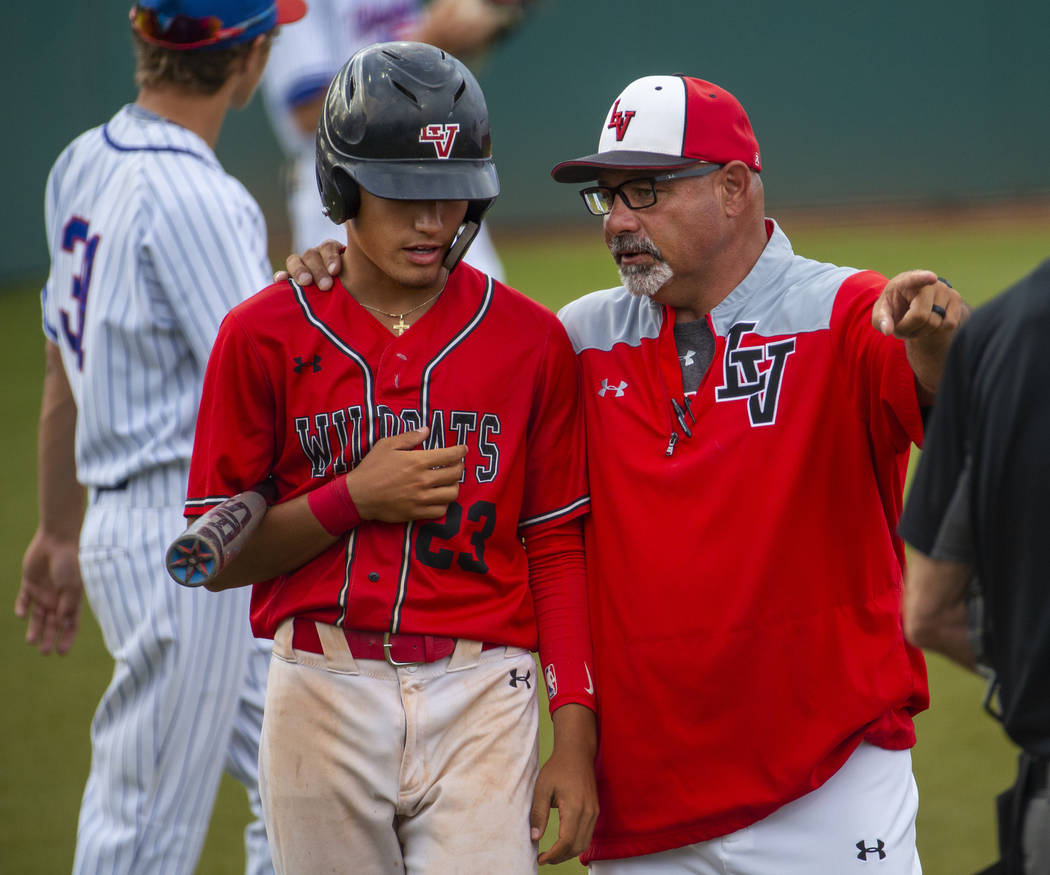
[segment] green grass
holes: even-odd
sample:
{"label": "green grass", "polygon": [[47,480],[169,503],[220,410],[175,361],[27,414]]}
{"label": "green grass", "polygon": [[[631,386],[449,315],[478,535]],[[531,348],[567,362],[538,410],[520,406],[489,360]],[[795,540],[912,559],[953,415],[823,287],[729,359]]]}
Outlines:
{"label": "green grass", "polygon": [[[23,644],[24,627],[11,610],[19,576],[21,555],[36,525],[35,437],[43,359],[36,288],[21,288],[0,295],[0,369],[6,418],[0,434],[0,452],[6,463],[0,525],[7,607],[0,611],[0,659],[5,667],[0,685],[0,734],[6,741],[0,749],[0,857],[2,870],[30,875],[70,870],[77,812],[89,761],[88,727],[98,699],[109,678],[111,664],[94,621],[86,611],[77,644],[67,657],[43,657]],[[920,794],[919,841],[926,875],[956,875],[980,868],[995,857],[993,796],[1013,779],[1014,752],[998,726],[979,709],[983,683],[937,658],[929,659],[933,707],[918,719],[919,743],[913,754]],[[913,267],[930,267],[950,278],[971,302],[982,302],[1024,274],[1046,256],[1050,216],[1037,221],[946,224],[911,221],[901,227],[853,224],[836,226],[809,219],[786,219],[783,224],[798,252],[817,259],[878,269],[887,274]],[[553,308],[580,293],[617,282],[596,225],[592,234],[569,233],[547,238],[496,235],[511,283]],[[244,870],[241,834],[248,810],[238,784],[224,778],[199,872],[220,875]],[[581,872],[575,863],[546,869],[552,873]],[[549,723],[544,723],[543,751],[549,750]]]}

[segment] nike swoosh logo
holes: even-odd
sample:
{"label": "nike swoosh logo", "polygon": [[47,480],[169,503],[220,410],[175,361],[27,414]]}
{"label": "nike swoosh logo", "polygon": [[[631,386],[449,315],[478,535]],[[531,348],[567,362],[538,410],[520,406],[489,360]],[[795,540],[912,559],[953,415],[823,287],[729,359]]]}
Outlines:
{"label": "nike swoosh logo", "polygon": [[585,687],[585,691],[587,694],[594,695],[594,690],[593,681],[588,667],[585,662],[585,671],[587,678],[587,686]]}

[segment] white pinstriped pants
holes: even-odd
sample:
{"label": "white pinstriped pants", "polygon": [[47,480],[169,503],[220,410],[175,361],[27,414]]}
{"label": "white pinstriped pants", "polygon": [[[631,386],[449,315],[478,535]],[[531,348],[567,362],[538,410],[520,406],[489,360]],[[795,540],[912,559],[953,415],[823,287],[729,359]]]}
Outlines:
{"label": "white pinstriped pants", "polygon": [[99,493],[89,505],[81,535],[81,568],[86,593],[116,667],[91,724],[92,760],[78,825],[74,873],[193,873],[206,833],[221,774],[224,769],[246,786],[255,820],[245,831],[247,870],[252,875],[273,872],[258,798],[257,761],[270,642],[256,642],[250,633],[247,588],[219,594],[178,586],[167,576],[163,564],[167,545],[186,526],[182,514],[186,471],[172,467],[132,481],[125,490]]}

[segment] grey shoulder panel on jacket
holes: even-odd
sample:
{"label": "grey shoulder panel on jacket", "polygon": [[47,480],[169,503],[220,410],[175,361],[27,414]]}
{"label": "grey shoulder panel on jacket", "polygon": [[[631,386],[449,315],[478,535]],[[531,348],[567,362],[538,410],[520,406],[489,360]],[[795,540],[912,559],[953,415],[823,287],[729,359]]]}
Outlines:
{"label": "grey shoulder panel on jacket", "polygon": [[558,312],[577,354],[586,349],[607,351],[620,342],[636,346],[643,340],[659,336],[663,315],[662,307],[648,299],[632,295],[621,286],[590,293],[566,305]]}

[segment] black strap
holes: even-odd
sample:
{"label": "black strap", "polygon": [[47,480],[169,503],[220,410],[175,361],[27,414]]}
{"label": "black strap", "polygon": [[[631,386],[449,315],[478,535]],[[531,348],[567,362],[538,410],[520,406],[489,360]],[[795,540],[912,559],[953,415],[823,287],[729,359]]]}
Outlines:
{"label": "black strap", "polygon": [[1017,778],[1013,786],[997,796],[996,800],[1000,861],[989,868],[980,871],[977,875],[1024,875],[1024,858],[1022,844],[1024,819],[1028,801],[1034,793],[1038,792],[1046,786],[1050,760],[1021,751],[1018,758],[1018,769]]}

